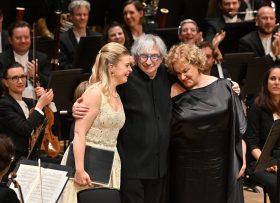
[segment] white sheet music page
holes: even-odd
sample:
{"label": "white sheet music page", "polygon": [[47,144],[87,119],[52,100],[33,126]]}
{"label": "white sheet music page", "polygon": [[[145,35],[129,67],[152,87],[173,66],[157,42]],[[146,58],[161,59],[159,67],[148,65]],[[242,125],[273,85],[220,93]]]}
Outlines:
{"label": "white sheet music page", "polygon": [[[40,186],[40,180],[38,171],[38,166],[28,165],[21,164],[17,172],[17,177],[16,179],[21,186],[24,199],[25,202],[40,203],[55,203],[62,191],[64,186],[68,179],[66,171],[57,170],[46,168],[41,168],[42,178],[42,193],[43,199],[41,199]],[[14,188],[12,183],[10,187],[18,193],[17,188]]]}

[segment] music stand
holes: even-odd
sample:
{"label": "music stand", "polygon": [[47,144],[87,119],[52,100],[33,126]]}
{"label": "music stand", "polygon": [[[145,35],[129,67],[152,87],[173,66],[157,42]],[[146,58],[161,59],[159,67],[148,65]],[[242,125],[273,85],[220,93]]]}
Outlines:
{"label": "music stand", "polygon": [[230,23],[226,23],[225,27],[222,29],[226,32],[226,36],[224,40],[220,43],[219,48],[220,49],[222,53],[234,53],[238,52],[238,46],[240,38],[251,32],[255,30],[256,28],[255,22],[251,21],[253,22],[246,22]]}
{"label": "music stand", "polygon": [[256,94],[259,92],[261,85],[263,76],[273,62],[272,59],[271,59],[267,57],[258,57],[253,60],[249,61],[248,63],[245,80],[244,83],[244,92],[247,94]]}
{"label": "music stand", "polygon": [[93,36],[81,37],[77,49],[76,53],[74,57],[73,64],[73,68],[79,68],[83,69],[83,72],[88,73],[92,71],[92,68],[96,57],[103,44],[101,35],[97,35],[99,36]]}
{"label": "music stand", "polygon": [[222,63],[222,67],[228,70],[232,80],[237,82],[240,84],[241,84],[243,79],[244,79],[246,73],[246,69],[248,62],[254,59],[254,53],[252,52],[247,52],[245,53],[228,53],[224,55],[224,62]]}
{"label": "music stand", "polygon": [[27,160],[34,160],[38,159],[39,155],[40,149],[42,142],[44,136],[45,128],[47,124],[48,119],[46,118],[44,118],[43,122],[39,130],[37,139],[36,140],[32,148],[27,157]]}
{"label": "music stand", "polygon": [[72,107],[74,100],[73,101],[74,92],[78,84],[80,83],[83,70],[81,69],[70,69],[66,70],[62,70],[54,71],[51,74],[48,86],[48,88],[52,88],[55,96],[54,97],[54,102],[56,106],[59,113],[62,114],[66,114],[70,112],[71,112]]}
{"label": "music stand", "polygon": [[179,43],[180,42],[178,38],[178,28],[174,27],[175,28],[157,28],[152,31],[152,33],[153,33],[159,36],[165,43],[168,49],[169,49],[174,45]]}
{"label": "music stand", "polygon": [[261,154],[256,164],[254,172],[258,172],[266,170],[266,168],[270,167],[274,165],[277,165],[278,170],[277,171],[277,203],[280,203],[280,142],[279,138],[280,134],[280,119],[279,119],[274,122],[274,123],[271,128],[271,129],[267,138]]}

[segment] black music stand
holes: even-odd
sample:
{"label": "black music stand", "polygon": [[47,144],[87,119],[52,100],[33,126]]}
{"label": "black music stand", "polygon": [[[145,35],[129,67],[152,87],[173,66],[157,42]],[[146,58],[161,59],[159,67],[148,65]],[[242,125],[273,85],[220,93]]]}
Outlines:
{"label": "black music stand", "polygon": [[47,126],[48,119],[46,118],[44,118],[43,122],[39,130],[37,139],[36,140],[32,148],[27,157],[27,160],[37,160],[39,157],[40,149],[44,135],[46,124]]}
{"label": "black music stand", "polygon": [[256,164],[254,172],[258,172],[266,170],[266,168],[270,167],[276,164],[278,168],[277,173],[277,203],[280,203],[280,139],[279,141],[280,133],[280,119],[276,120],[272,126],[264,146],[262,150],[262,152]]}
{"label": "black music stand", "polygon": [[81,81],[82,78],[83,80],[83,70],[81,69],[70,69],[68,70],[63,70],[53,71],[51,74],[50,80],[49,81],[48,88],[52,88],[54,92],[54,102],[56,106],[61,123],[62,128],[61,137],[64,141],[64,148],[66,148],[66,141],[69,137],[69,133],[71,124],[73,119],[71,114],[72,110],[72,106],[74,102],[74,92],[77,86]]}
{"label": "black music stand", "polygon": [[73,68],[79,68],[83,69],[83,72],[88,73],[90,73],[92,70],[93,65],[96,57],[103,44],[102,37],[101,35],[97,35],[99,36],[95,36],[81,37],[77,49],[76,53],[74,57],[73,64]]}
{"label": "black music stand", "polygon": [[256,29],[256,26],[254,21],[250,22],[246,22],[232,23],[226,23],[225,27],[222,29],[226,32],[226,36],[224,40],[220,43],[219,48],[220,49],[222,53],[234,53],[238,52],[238,46],[240,38]]}
{"label": "black music stand", "polygon": [[83,70],[81,69],[69,69],[67,70],[63,70],[53,71],[51,74],[48,86],[49,89],[52,88],[55,96],[54,97],[54,102],[56,106],[59,113],[62,114],[67,114],[71,111],[74,100],[73,101],[74,92],[78,84],[80,83],[82,75]]}
{"label": "black music stand", "polygon": [[250,60],[248,63],[245,80],[244,81],[244,92],[247,94],[256,94],[259,92],[261,85],[263,76],[265,73],[269,68],[273,62],[269,57],[258,57],[253,60]]}
{"label": "black music stand", "polygon": [[157,35],[162,38],[162,39],[165,43],[168,49],[169,49],[174,45],[179,43],[180,42],[178,36],[178,28],[176,27],[172,28],[158,28],[153,30],[152,33],[156,34]]}
{"label": "black music stand", "polygon": [[254,53],[252,52],[248,52],[244,53],[228,53],[224,55],[224,62],[222,63],[222,67],[228,70],[231,78],[232,80],[237,82],[240,84],[242,84],[244,77],[245,79],[246,69],[247,65],[249,61],[254,60]]}

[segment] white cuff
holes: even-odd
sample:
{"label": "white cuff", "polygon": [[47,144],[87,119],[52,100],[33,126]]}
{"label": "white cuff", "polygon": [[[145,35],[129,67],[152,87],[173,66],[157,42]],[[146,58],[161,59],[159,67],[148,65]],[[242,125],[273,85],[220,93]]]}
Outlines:
{"label": "white cuff", "polygon": [[35,107],[35,111],[36,109],[40,114],[44,116],[44,112],[40,109],[37,107]]}

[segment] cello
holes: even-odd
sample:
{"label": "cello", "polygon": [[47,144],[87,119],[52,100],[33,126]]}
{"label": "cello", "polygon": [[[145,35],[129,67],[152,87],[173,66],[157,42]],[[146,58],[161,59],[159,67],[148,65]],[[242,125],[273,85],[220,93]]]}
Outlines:
{"label": "cello", "polygon": [[[60,150],[60,145],[59,141],[58,136],[54,135],[52,128],[54,125],[54,114],[50,108],[49,106],[45,106],[43,110],[44,113],[47,120],[47,124],[45,128],[44,136],[41,143],[40,150],[43,151],[53,158],[57,156],[59,154]],[[35,28],[35,22],[33,25],[33,54],[34,68],[33,83],[34,87],[36,86],[40,86],[39,79],[39,77],[37,73],[37,63],[35,55],[35,38],[34,34]],[[30,150],[34,145],[37,138],[38,138],[41,125],[39,125],[34,131],[34,132],[31,138],[30,145]],[[34,110],[34,108],[30,110],[31,114]]]}

